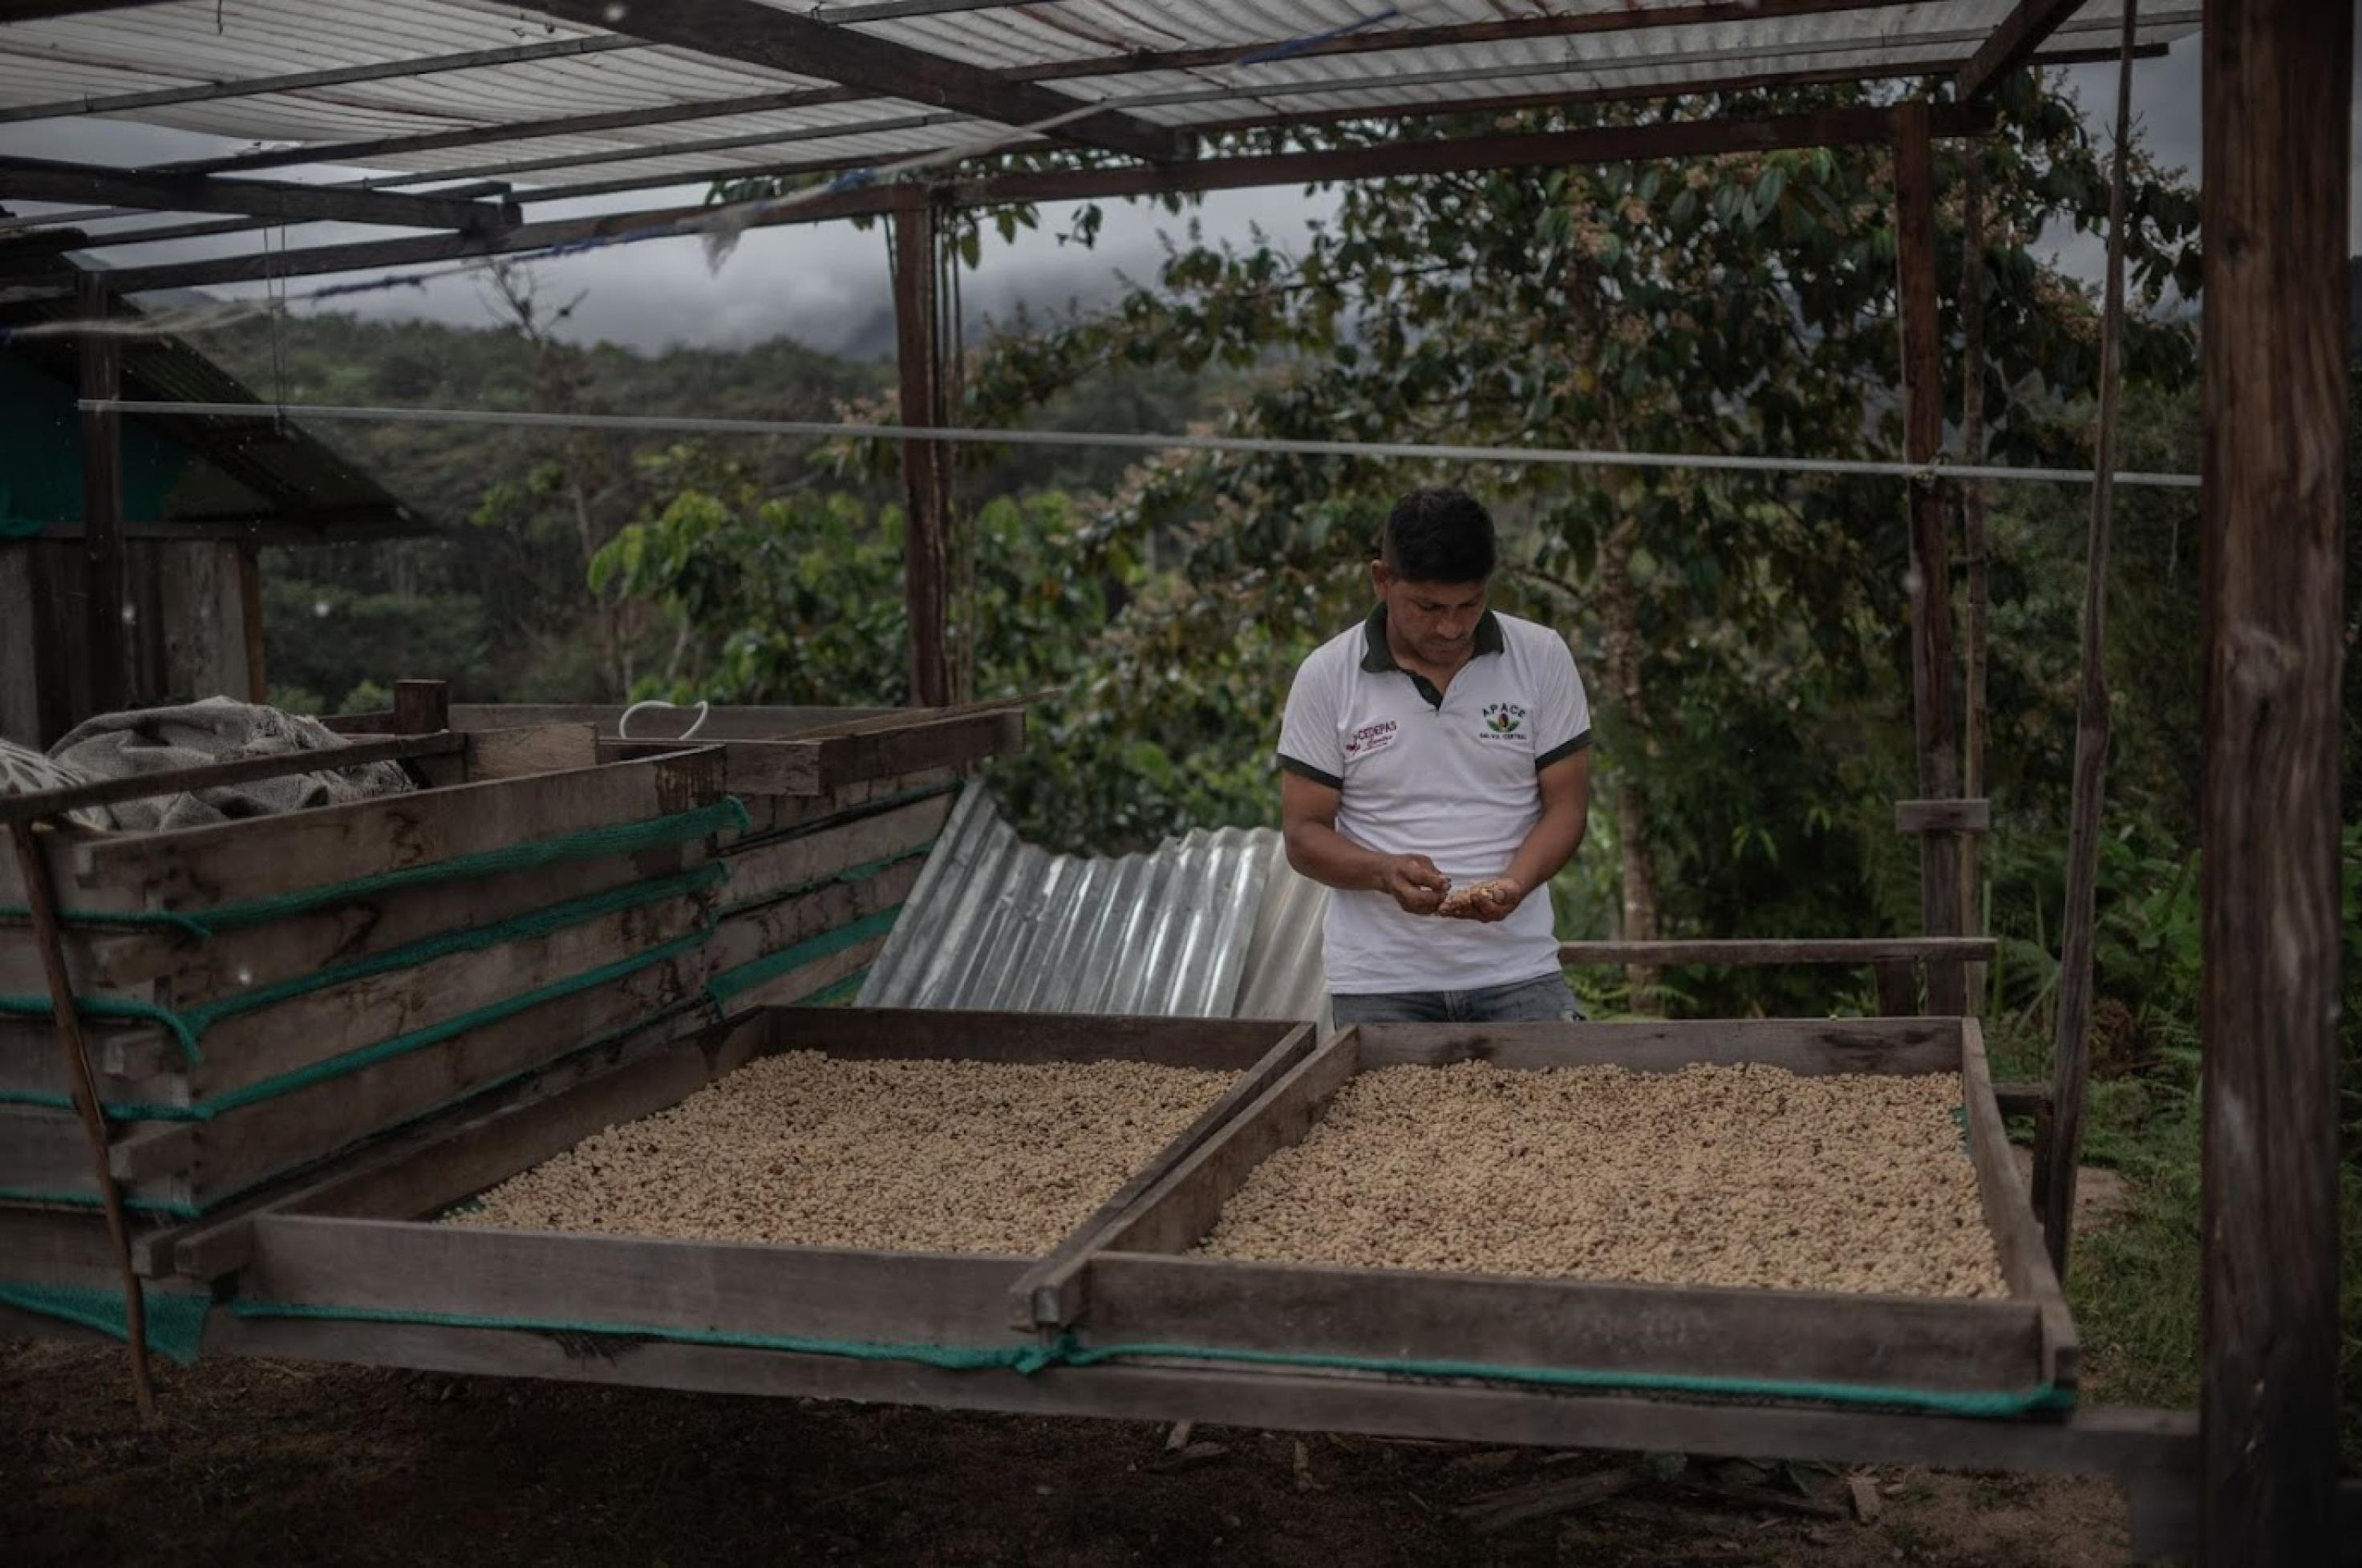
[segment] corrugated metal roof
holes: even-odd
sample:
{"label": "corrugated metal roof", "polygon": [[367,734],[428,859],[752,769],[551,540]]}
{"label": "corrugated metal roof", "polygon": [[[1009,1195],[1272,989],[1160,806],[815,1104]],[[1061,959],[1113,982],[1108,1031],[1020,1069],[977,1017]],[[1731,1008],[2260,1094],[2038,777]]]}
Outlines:
{"label": "corrugated metal roof", "polygon": [[1198,830],[1147,853],[1111,858],[1054,855],[1021,841],[980,783],[971,783],[958,802],[859,995],[859,1005],[1207,1017],[1319,1018],[1326,1001],[1319,941],[1326,892],[1288,868],[1279,834],[1268,829]]}
{"label": "corrugated metal roof", "polygon": [[[864,20],[862,5],[782,4],[779,7],[962,62],[1036,75],[1047,91],[1179,127],[1245,114],[1403,109],[1448,99],[1656,87],[1792,72],[1852,70],[1899,76],[1959,64],[2012,9],[2013,0],[1928,0],[1671,26],[1461,41],[1373,53],[1312,54],[1118,75],[1128,56],[1174,50],[1251,48],[1346,27],[1363,36],[1504,21],[1496,0],[1419,0],[1371,26],[1365,0],[1040,0]],[[0,26],[0,106],[20,106],[579,39],[612,43],[613,33],[461,0],[175,0],[163,4]],[[455,70],[115,110],[122,116],[281,147],[678,105],[690,115],[701,104],[825,84],[820,80],[685,49],[634,43],[620,47]],[[690,174],[779,162],[780,149],[844,161],[887,159],[972,138],[980,122],[951,119],[920,132],[898,127],[930,106],[866,94],[854,101],[445,149],[379,154],[371,166],[421,171],[541,162],[524,181],[553,189],[630,172]],[[2114,45],[2123,0],[2092,0],[2044,45],[2048,52]],[[2168,42],[2197,27],[2194,3],[2142,16],[2139,42]],[[1553,13],[1645,12],[1674,0],[1571,0]],[[677,144],[741,138],[743,145],[695,153],[665,150]]]}

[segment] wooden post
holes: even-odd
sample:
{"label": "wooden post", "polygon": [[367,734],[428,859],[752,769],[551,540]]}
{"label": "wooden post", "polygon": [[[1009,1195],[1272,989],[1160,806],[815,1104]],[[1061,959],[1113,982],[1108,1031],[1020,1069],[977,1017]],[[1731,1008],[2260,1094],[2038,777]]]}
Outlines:
{"label": "wooden post", "polygon": [[[120,709],[127,700],[125,624],[126,576],[123,538],[123,483],[120,414],[84,412],[80,415],[83,506],[87,569],[89,713],[73,715],[75,719]],[[78,340],[79,394],[83,399],[111,399],[120,396],[121,340],[105,335],[87,334]],[[83,272],[77,278],[77,307],[83,320],[101,321],[109,315],[110,293],[101,274]]]}
{"label": "wooden post", "polygon": [[[1898,263],[1898,303],[1907,461],[1928,464],[1940,456],[1944,413],[1941,370],[1930,105],[1914,98],[1894,110],[1895,225]],[[1914,480],[1911,486],[1911,608],[1915,719],[1919,793],[1928,799],[1955,798],[1958,787],[1947,500],[1941,483]],[[1940,831],[1920,834],[1923,928],[1929,935],[1957,935],[1960,930],[1960,858],[1958,834]],[[1927,964],[1928,1012],[1954,1016],[1966,1010],[1965,975],[1958,960],[1941,959]]]}
{"label": "wooden post", "polygon": [[2041,1216],[2054,1271],[2063,1279],[2067,1274],[2089,1056],[2089,1036],[2094,979],[2095,893],[2110,720],[2106,662],[2107,582],[2123,333],[2123,260],[2133,44],[2137,22],[2137,0],[2125,0],[2117,90],[2094,450],[2096,470],[2088,525],[2086,578],[2060,967],[2053,1043],[2052,1135],[2044,1164],[2035,1171],[2035,1206]]}
{"label": "wooden post", "polygon": [[248,701],[259,703],[269,701],[269,696],[264,653],[263,612],[259,545],[243,544],[228,547],[235,551]]}
{"label": "wooden post", "polygon": [[448,684],[439,680],[396,679],[393,693],[393,733],[400,734],[436,734],[448,729]]}
{"label": "wooden post", "polygon": [[2203,29],[2203,487],[2202,500],[2206,674],[2202,822],[2203,1219],[2202,1561],[2217,1568],[2326,1563],[2334,1560],[2339,1286],[2337,1087],[2340,624],[2347,402],[2347,237],[2354,14],[2346,0],[2205,0]]}
{"label": "wooden post", "polygon": [[[904,548],[906,601],[910,624],[911,702],[936,708],[949,704],[951,686],[945,643],[947,607],[941,466],[945,458],[939,442],[906,439],[901,446],[906,513]],[[914,190],[894,211],[892,231],[900,421],[907,426],[937,426],[944,416],[938,365],[937,223],[929,193]]]}
{"label": "wooden post", "polygon": [[[1983,481],[1971,480],[1959,483],[1966,599],[1964,635],[1965,714],[1962,741],[1961,791],[1966,799],[1987,799],[1984,756],[1988,722],[1989,570]],[[1983,327],[1984,243],[1982,176],[1986,157],[1986,140],[1980,136],[1967,141],[1960,312],[1962,326],[1962,449],[1968,464],[1981,464],[1986,458],[1984,401],[1986,367]],[[1982,834],[1968,833],[1961,840],[1961,930],[1981,935],[1986,927],[1981,851]],[[1963,971],[1970,1010],[1981,1010],[1987,966],[1971,963]]]}
{"label": "wooden post", "polygon": [[125,1295],[126,1325],[136,1404],[142,1417],[152,1419],[156,1411],[148,1351],[143,1289],[131,1260],[128,1223],[119,1187],[114,1177],[103,1111],[84,1046],[56,915],[53,886],[30,819],[8,824],[50,998],[60,1044],[67,1058],[67,1084],[88,1143],[109,1235],[116,1254]]}

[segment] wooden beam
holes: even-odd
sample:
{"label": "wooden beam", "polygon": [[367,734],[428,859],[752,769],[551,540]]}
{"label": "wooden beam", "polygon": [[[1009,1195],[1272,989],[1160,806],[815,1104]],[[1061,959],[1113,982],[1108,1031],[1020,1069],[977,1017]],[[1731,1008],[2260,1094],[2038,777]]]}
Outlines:
{"label": "wooden beam", "polygon": [[[72,714],[75,720],[120,709],[129,698],[124,615],[127,603],[126,562],[123,537],[124,489],[121,414],[115,411],[84,411],[80,414],[82,501],[87,576],[84,630],[89,668],[87,712]],[[113,399],[120,396],[122,339],[95,331],[77,338],[78,390],[83,399]],[[77,314],[86,321],[103,322],[109,316],[113,294],[102,274],[77,273]]]}
{"label": "wooden beam", "polygon": [[[905,507],[903,554],[911,702],[938,707],[951,701],[950,668],[946,646],[947,599],[944,518],[946,454],[936,441],[904,440],[900,446]],[[909,426],[941,427],[945,413],[940,372],[938,283],[941,259],[935,211],[923,192],[908,192],[893,215],[893,280],[900,422]]]}
{"label": "wooden beam", "polygon": [[[1914,98],[1894,113],[1894,223],[1898,268],[1898,315],[1907,460],[1932,463],[1942,450],[1944,414],[1932,138],[1938,133],[1927,101]],[[1947,495],[1939,483],[1915,481],[1910,485],[1910,611],[1918,783],[1923,798],[1951,798],[1958,791]],[[1920,837],[1923,926],[1928,935],[1959,935],[1960,862],[1958,837],[1948,833],[1928,833]],[[1965,974],[1959,961],[1946,959],[1927,966],[1929,1011],[1943,1016],[1966,1011]]]}
{"label": "wooden beam", "polygon": [[1997,944],[1991,938],[1954,937],[1900,937],[1889,938],[1726,939],[1638,941],[1583,941],[1560,944],[1562,964],[1590,966],[1707,964],[1752,965],[1867,965],[1891,961],[1909,963],[1934,958],[1962,960],[1990,959],[1997,955]]}
{"label": "wooden beam", "polygon": [[2084,0],[2020,0],[1955,77],[1955,98],[1961,103],[1972,102],[1985,94],[2004,73],[2025,61],[2058,28],[2081,8]]}
{"label": "wooden beam", "polygon": [[340,748],[271,754],[186,768],[101,780],[81,785],[0,797],[0,823],[34,821],[82,807],[147,798],[299,773],[337,770],[372,762],[455,754],[465,750],[468,737],[455,733],[400,736],[353,744]]}
{"label": "wooden beam", "polygon": [[98,203],[154,211],[232,213],[290,221],[327,220],[482,233],[514,224],[514,208],[434,196],[319,184],[166,174],[34,159],[0,157],[0,195],[30,201]]}
{"label": "wooden beam", "polygon": [[2346,271],[2354,17],[2348,0],[2208,0],[2203,34],[2204,278],[2202,561],[2206,609],[2202,904],[2203,969],[2202,1562],[2215,1568],[2325,1563],[2334,1552],[2339,1309],[2338,1000],[2340,953],[2338,868],[2342,584],[2348,403]]}
{"label": "wooden beam", "polygon": [[[607,0],[534,0],[534,10],[677,48],[947,108],[1013,127],[1049,121],[1085,106],[1086,101],[1028,83],[1003,81],[983,67],[771,7],[753,0],[667,0],[664,4],[618,7]],[[1159,161],[1187,159],[1195,144],[1190,135],[1112,110],[1058,124],[1050,133],[1059,139]]]}
{"label": "wooden beam", "polygon": [[[949,185],[955,203],[967,206],[1125,197],[1495,169],[1530,168],[1882,141],[1893,134],[1890,110],[1864,107],[1762,119],[1721,117],[1567,131],[1407,141],[1330,151],[1202,160],[1181,165],[995,174]],[[288,251],[118,270],[108,277],[124,293],[304,276],[527,250],[695,220],[711,213],[702,204],[521,225],[492,236],[435,235],[315,247]],[[901,199],[895,189],[872,188],[831,193],[756,216],[751,228],[885,215]],[[1976,135],[1992,126],[1992,111],[1940,105],[1931,111],[1933,135]]]}
{"label": "wooden beam", "polygon": [[1981,834],[1990,829],[1990,804],[1986,799],[1955,799],[1897,801],[1895,811],[1896,830],[1900,834],[1912,835],[1934,833],[1956,834],[1960,833]]}

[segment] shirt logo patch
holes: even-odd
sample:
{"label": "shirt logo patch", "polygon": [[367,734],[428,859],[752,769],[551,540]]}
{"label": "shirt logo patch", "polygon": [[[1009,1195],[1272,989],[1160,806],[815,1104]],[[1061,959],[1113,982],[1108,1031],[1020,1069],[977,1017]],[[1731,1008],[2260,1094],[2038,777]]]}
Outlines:
{"label": "shirt logo patch", "polygon": [[1488,734],[1485,738],[1516,739],[1529,738],[1521,734],[1527,713],[1523,707],[1511,703],[1501,702],[1486,704],[1484,710],[1484,723]]}
{"label": "shirt logo patch", "polygon": [[1385,721],[1360,728],[1348,740],[1343,751],[1348,758],[1367,755],[1392,744],[1396,737],[1399,726],[1396,721]]}

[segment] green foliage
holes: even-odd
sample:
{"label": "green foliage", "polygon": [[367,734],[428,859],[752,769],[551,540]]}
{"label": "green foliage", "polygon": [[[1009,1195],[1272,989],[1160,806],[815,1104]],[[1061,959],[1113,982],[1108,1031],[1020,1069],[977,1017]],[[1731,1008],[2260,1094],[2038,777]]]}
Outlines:
{"label": "green foliage", "polygon": [[457,673],[457,698],[483,701],[487,693],[469,681],[466,673],[482,668],[486,629],[480,602],[464,594],[360,593],[339,585],[264,574],[264,635],[273,689],[330,712],[391,707],[390,680],[419,672]]}

